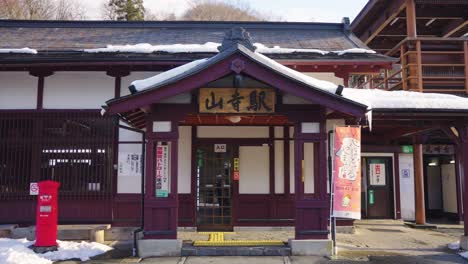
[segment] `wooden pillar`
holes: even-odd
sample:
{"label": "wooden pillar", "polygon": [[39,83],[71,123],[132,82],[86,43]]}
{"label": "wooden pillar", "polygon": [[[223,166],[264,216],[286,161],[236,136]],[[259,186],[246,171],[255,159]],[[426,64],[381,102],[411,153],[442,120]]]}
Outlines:
{"label": "wooden pillar", "polygon": [[424,189],[423,161],[422,144],[418,143],[413,144],[414,154],[414,170],[415,192],[415,212],[416,224],[422,225],[426,224],[425,210]]}
{"label": "wooden pillar", "polygon": [[[408,40],[408,51],[410,51],[407,57],[406,62],[411,65],[407,67],[408,73],[408,87],[406,87],[410,90],[417,91],[422,91],[421,86],[419,79],[421,73],[419,72],[420,62],[419,55],[420,57],[420,44],[415,44],[414,40]],[[414,0],[406,0],[406,19],[407,37],[413,39],[417,37],[416,10],[415,4]]]}
{"label": "wooden pillar", "polygon": [[407,33],[407,37],[413,38],[417,37],[416,22],[416,9],[414,0],[406,0],[406,21]]}
{"label": "wooden pillar", "polygon": [[467,178],[468,172],[468,159],[467,161],[468,155],[468,125],[465,124],[458,129],[460,138],[461,162],[460,166],[461,174],[463,175],[462,184],[463,215],[464,227],[464,236],[468,236],[468,182]]}

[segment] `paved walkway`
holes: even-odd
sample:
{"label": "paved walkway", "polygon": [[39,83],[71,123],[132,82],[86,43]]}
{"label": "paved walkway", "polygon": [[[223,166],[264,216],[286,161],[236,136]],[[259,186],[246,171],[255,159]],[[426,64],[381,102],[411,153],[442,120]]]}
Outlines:
{"label": "paved walkway", "polygon": [[[318,257],[197,257],[150,258],[142,260],[135,258],[128,258],[93,260],[84,263],[97,264],[122,263],[193,264],[208,264],[212,263],[235,264],[314,264],[334,263],[338,264],[357,263],[377,263],[420,264],[467,263],[468,262],[447,248],[447,244],[458,240],[463,231],[461,225],[442,225],[436,230],[423,230],[406,227],[402,221],[390,220],[364,220],[355,222],[356,234],[338,234],[338,259],[334,260]],[[266,239],[278,239],[286,241],[293,236],[293,231],[276,231],[266,232],[251,231],[247,232],[239,232],[230,239],[248,239],[252,237],[259,239],[259,235]],[[193,235],[189,232],[184,232],[178,236],[183,240],[206,239],[206,236]],[[75,264],[80,262],[68,261],[60,264]]]}

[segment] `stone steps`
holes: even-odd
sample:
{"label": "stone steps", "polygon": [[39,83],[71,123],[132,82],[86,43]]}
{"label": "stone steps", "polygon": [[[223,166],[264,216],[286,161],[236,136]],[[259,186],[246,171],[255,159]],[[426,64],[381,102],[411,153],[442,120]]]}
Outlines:
{"label": "stone steps", "polygon": [[252,247],[246,246],[236,246],[202,247],[198,247],[194,246],[190,243],[184,243],[181,252],[181,256],[291,256],[291,248],[287,246],[256,246]]}

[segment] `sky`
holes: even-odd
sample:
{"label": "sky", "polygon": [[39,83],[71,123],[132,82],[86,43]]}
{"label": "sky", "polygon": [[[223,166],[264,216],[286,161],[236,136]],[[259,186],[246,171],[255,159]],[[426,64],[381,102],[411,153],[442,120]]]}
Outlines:
{"label": "sky", "polygon": [[[342,17],[350,17],[351,22],[368,1],[366,0],[253,0],[245,1],[241,1],[250,4],[251,7],[262,13],[276,17],[280,17],[286,21],[294,22],[298,21],[303,22],[341,22]],[[152,11],[157,13],[162,11],[168,13],[174,13],[179,16],[188,8],[190,0],[144,0],[145,6]],[[88,11],[87,15],[89,19],[100,19],[101,7],[106,0],[80,0]]]}

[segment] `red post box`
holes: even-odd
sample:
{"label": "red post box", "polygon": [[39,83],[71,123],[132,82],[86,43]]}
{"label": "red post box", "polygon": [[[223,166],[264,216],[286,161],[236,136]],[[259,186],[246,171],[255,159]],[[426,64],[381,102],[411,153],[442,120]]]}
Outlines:
{"label": "red post box", "polygon": [[43,181],[38,183],[39,187],[38,199],[36,217],[36,241],[34,245],[35,248],[42,248],[46,251],[52,250],[57,247],[57,241],[56,243],[57,235],[58,207],[58,189],[61,183],[53,181]]}

